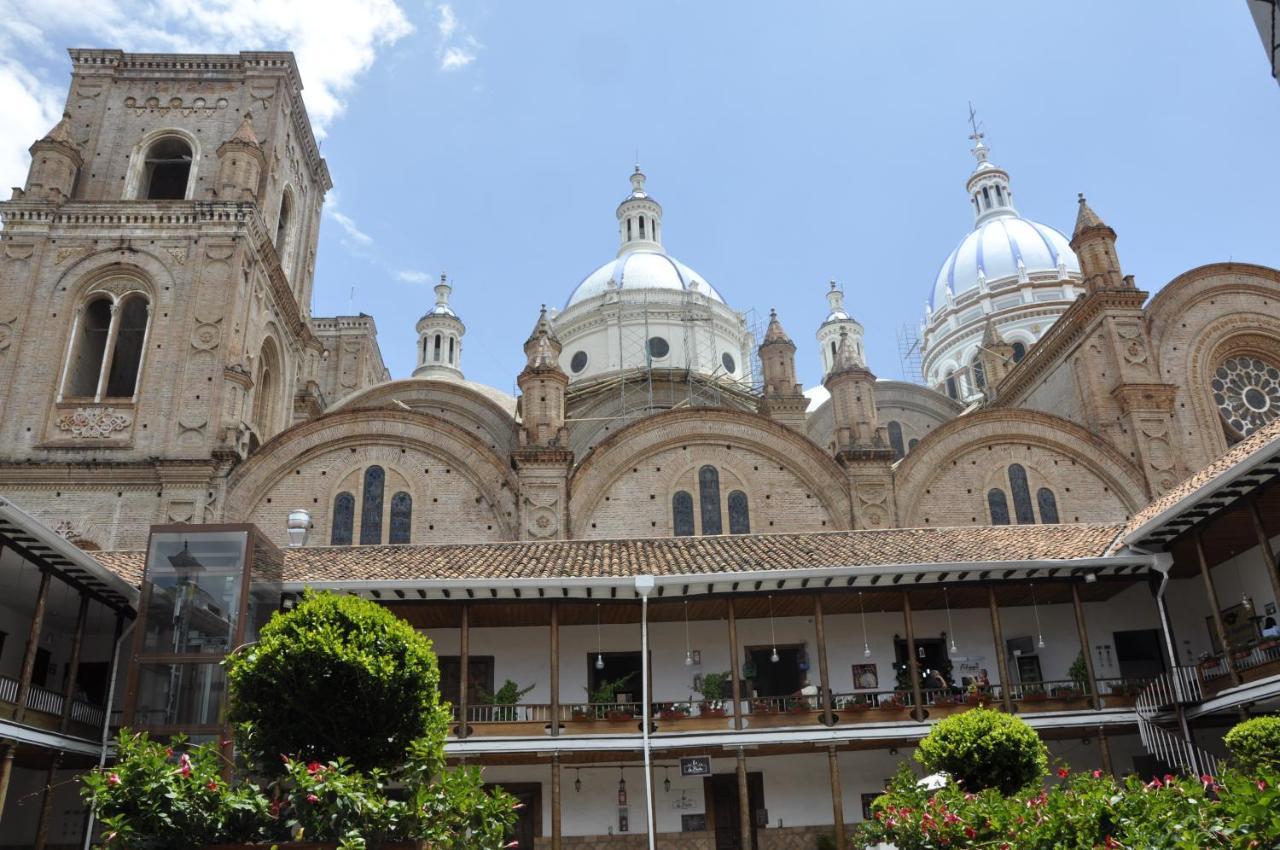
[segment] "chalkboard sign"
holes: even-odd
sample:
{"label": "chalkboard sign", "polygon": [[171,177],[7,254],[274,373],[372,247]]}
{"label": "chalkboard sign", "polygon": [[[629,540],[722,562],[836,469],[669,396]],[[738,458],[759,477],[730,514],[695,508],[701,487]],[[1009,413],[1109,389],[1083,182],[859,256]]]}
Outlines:
{"label": "chalkboard sign", "polygon": [[681,818],[681,828],[682,832],[699,832],[707,829],[705,812],[698,814],[684,814]]}
{"label": "chalkboard sign", "polygon": [[712,773],[710,757],[706,756],[700,757],[684,757],[680,759],[680,771],[682,776],[708,776]]}

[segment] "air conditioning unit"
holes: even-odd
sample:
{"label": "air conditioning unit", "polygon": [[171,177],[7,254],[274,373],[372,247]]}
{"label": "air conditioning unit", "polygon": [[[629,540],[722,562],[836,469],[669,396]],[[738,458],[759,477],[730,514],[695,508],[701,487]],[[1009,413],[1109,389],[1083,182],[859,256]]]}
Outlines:
{"label": "air conditioning unit", "polygon": [[1032,636],[1026,636],[1007,639],[1006,643],[1008,654],[1015,657],[1025,655],[1031,655],[1035,653],[1035,642]]}

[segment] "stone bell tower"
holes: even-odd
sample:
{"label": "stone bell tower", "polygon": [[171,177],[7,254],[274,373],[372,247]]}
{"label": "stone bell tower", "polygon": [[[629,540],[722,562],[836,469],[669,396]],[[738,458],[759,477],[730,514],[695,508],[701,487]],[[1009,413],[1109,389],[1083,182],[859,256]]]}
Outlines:
{"label": "stone bell tower", "polygon": [[520,482],[521,530],[522,539],[567,537],[569,530],[567,481],[574,454],[568,446],[568,431],[565,425],[565,399],[569,378],[559,366],[559,357],[562,349],[544,305],[533,330],[523,347],[528,362],[516,380],[520,389],[519,408],[521,423],[518,447],[512,456]]}
{"label": "stone bell tower", "polygon": [[803,433],[809,399],[804,395],[802,386],[796,379],[795,356],[796,346],[783,329],[775,310],[771,310],[769,324],[759,351],[764,381],[763,394],[759,403],[760,412]]}
{"label": "stone bell tower", "polygon": [[887,428],[878,422],[874,389],[875,377],[867,367],[850,335],[845,331],[840,337],[833,365],[823,384],[830,393],[835,426],[835,456],[848,476],[853,516],[851,518],[854,528],[872,528],[891,527],[897,523],[892,471],[895,454],[888,441]]}

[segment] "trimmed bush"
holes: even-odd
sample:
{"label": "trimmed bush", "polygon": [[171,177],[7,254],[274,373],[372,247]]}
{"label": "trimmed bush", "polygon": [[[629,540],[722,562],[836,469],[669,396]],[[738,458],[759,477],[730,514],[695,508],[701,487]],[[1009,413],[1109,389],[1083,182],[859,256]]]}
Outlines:
{"label": "trimmed bush", "polygon": [[945,772],[965,790],[974,793],[987,789],[997,789],[1003,794],[1011,794],[1041,781],[1048,768],[1048,750],[1033,729],[1020,719],[992,710],[977,708],[947,718],[938,723],[921,742],[915,754],[915,759],[931,772]]}
{"label": "trimmed bush", "polygon": [[449,716],[438,695],[439,673],[431,642],[382,606],[353,596],[311,593],[293,611],[277,615],[263,628],[259,642],[228,658],[229,719],[235,725],[238,751],[265,774],[280,773],[282,755],[306,762],[327,763],[343,757],[358,770],[398,766],[412,742],[425,738],[443,744]]}
{"label": "trimmed bush", "polygon": [[1224,742],[1231,756],[1232,766],[1244,772],[1251,773],[1267,772],[1280,773],[1280,716],[1264,716],[1243,721],[1232,728],[1224,737]]}

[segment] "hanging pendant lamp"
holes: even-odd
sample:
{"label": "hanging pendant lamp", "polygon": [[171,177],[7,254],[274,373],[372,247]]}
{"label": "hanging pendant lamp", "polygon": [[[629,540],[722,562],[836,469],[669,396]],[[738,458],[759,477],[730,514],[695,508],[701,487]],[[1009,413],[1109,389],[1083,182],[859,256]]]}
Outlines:
{"label": "hanging pendant lamp", "polygon": [[1038,613],[1038,606],[1034,584],[1032,584],[1031,589],[1033,600],[1033,611],[1035,618],[1038,639],[1037,644],[1038,648],[1043,649],[1046,645],[1044,640]]}
{"label": "hanging pendant lamp", "polygon": [[604,669],[604,665],[602,653],[600,615],[600,603],[597,603],[597,658],[594,665],[596,670],[599,671]]}
{"label": "hanging pendant lamp", "polygon": [[776,644],[776,636],[772,603],[772,595],[768,595],[768,600],[770,617],[771,635],[772,650],[770,658],[770,662],[777,663],[780,659]]}
{"label": "hanging pendant lamp", "polygon": [[576,777],[574,782],[574,786],[575,792],[580,792],[582,787],[582,782],[580,776],[580,769],[576,769]]}
{"label": "hanging pendant lamp", "polygon": [[663,785],[665,793],[669,793],[671,789],[671,781],[669,777],[669,767],[664,767],[664,780]]}
{"label": "hanging pendant lamp", "polygon": [[685,631],[686,653],[684,663],[686,667],[693,665],[693,659],[690,647],[689,634],[688,607],[688,600],[684,600],[684,621]]}
{"label": "hanging pendant lamp", "polygon": [[864,657],[869,658],[872,654],[869,646],[865,616],[865,612],[863,600],[863,592],[859,590],[858,596],[861,619],[862,628],[864,636]]}
{"label": "hanging pendant lamp", "polygon": [[944,604],[946,608],[948,631],[951,637],[950,644],[950,653],[954,655],[958,652],[956,643],[954,637],[954,631],[949,604],[949,598],[947,588],[944,586],[943,590],[944,594]]}

